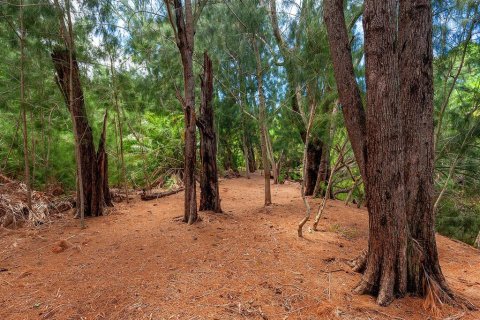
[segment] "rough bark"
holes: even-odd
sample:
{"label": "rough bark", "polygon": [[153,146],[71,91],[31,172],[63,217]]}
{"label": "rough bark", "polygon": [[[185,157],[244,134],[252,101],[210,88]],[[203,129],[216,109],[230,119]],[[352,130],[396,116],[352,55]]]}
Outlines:
{"label": "rough bark", "polygon": [[[377,300],[380,305],[387,305],[397,296],[408,294],[432,297],[426,301],[431,304],[453,301],[457,299],[447,285],[439,264],[435,238],[433,201],[434,193],[433,175],[434,169],[433,81],[432,16],[430,1],[401,0],[398,14],[395,0],[384,2],[373,0],[366,2],[364,20],[367,80],[367,146],[368,154],[366,170],[368,179],[367,198],[370,216],[370,227],[369,244],[363,280],[355,291],[378,294]],[[475,308],[470,304],[462,301],[468,308]],[[424,35],[419,39],[418,34]]]}
{"label": "rough bark", "polygon": [[202,97],[201,101],[200,114],[197,121],[198,126],[200,130],[200,154],[202,166],[200,181],[201,192],[200,195],[200,211],[211,211],[219,213],[222,212],[220,204],[217,165],[216,157],[217,153],[216,134],[214,128],[214,114],[212,102],[213,100],[213,75],[212,62],[208,56],[207,51],[204,54],[204,72],[201,78],[201,87]]}
{"label": "rough bark", "polygon": [[408,292],[420,295],[426,295],[427,285],[432,285],[431,281],[435,281],[445,292],[451,294],[441,270],[439,263],[435,238],[433,201],[434,197],[434,132],[433,81],[432,16],[431,2],[427,0],[400,0],[399,32],[398,41],[401,52],[399,56],[400,78],[400,104],[402,108],[405,155],[404,175],[406,192],[405,196],[406,208],[406,218],[408,222],[408,244],[407,259],[408,263],[407,284]]}
{"label": "rough bark", "polygon": [[164,197],[172,195],[180,192],[186,190],[182,187],[177,189],[156,193],[148,193],[150,194],[142,193],[141,196],[141,200],[146,201],[155,200]]}
{"label": "rough bark", "polygon": [[[59,50],[52,52],[52,58],[56,72],[56,79],[73,119],[74,134],[78,140],[79,156],[78,161],[81,168],[81,181],[77,182],[82,184],[84,197],[84,216],[98,216],[103,214],[103,208],[105,204],[111,204],[109,197],[108,186],[107,159],[104,148],[105,138],[105,134],[103,131],[99,147],[99,153],[95,152],[92,130],[88,122],[84,102],[84,98],[80,80],[78,64],[74,55],[72,64],[69,62],[71,53],[67,50]],[[79,193],[77,191],[77,203],[80,203]],[[72,82],[70,87],[70,78]]]}
{"label": "rough bark", "polygon": [[324,18],[327,31],[330,50],[339,97],[344,118],[349,137],[355,157],[365,184],[367,180],[365,172],[366,142],[366,117],[362,101],[355,77],[352,60],[350,44],[346,27],[343,6],[344,0],[326,0],[324,3]]}
{"label": "rough bark", "polygon": [[369,213],[369,237],[366,269],[361,282],[355,290],[359,293],[369,293],[377,295],[377,304],[387,305],[394,299],[395,294],[404,295],[406,291],[407,269],[406,256],[407,252],[405,204],[404,171],[404,154],[402,134],[401,113],[398,96],[398,65],[396,39],[397,18],[396,11],[398,3],[394,0],[366,0],[364,17],[367,99],[367,107],[366,124],[368,157],[366,161],[366,174],[368,178],[367,191],[367,198]]}
{"label": "rough bark", "polygon": [[[185,190],[184,217],[183,221],[191,224],[197,221],[196,193],[195,174],[196,152],[196,125],[195,102],[195,81],[193,71],[194,29],[194,20],[191,0],[185,0],[185,6],[182,5],[181,0],[174,0],[175,24],[172,20],[170,8],[168,8],[168,12],[175,34],[177,46],[180,52],[183,69],[184,81],[184,97],[182,99],[185,123],[184,128],[185,141],[184,152],[184,180]],[[169,6],[169,1],[165,0],[167,6]]]}
{"label": "rough bark", "polygon": [[305,187],[305,195],[310,196],[314,194],[314,192],[318,176],[318,174],[322,157],[323,144],[321,140],[317,137],[312,137],[308,143],[306,157]]}

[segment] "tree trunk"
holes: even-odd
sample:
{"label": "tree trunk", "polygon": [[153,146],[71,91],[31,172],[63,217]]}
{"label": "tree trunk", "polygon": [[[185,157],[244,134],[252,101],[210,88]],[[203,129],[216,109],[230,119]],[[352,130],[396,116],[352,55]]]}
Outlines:
{"label": "tree trunk", "polygon": [[319,166],[321,162],[322,154],[322,149],[323,144],[319,138],[315,137],[309,140],[307,148],[306,162],[305,187],[305,195],[309,196],[313,195],[318,176]]}
{"label": "tree trunk", "polygon": [[398,42],[402,51],[399,58],[400,76],[400,98],[402,110],[405,153],[405,164],[404,168],[406,193],[406,218],[408,222],[407,279],[407,291],[414,294],[425,295],[433,287],[439,286],[442,290],[451,296],[451,291],[447,285],[439,264],[434,227],[435,217],[433,205],[434,195],[434,130],[433,81],[432,16],[431,2],[427,0],[402,0],[400,4],[399,31]]}
{"label": "tree trunk", "polygon": [[270,166],[273,177],[273,182],[274,184],[278,184],[278,178],[279,172],[273,151],[273,148],[270,135],[267,127],[265,131],[266,132],[265,139],[266,137],[267,152],[270,163]]}
{"label": "tree trunk", "polygon": [[22,120],[23,138],[24,167],[24,182],[26,186],[27,192],[27,205],[29,209],[32,209],[32,193],[30,177],[31,176],[30,171],[29,157],[28,142],[28,131],[26,111],[25,94],[25,84],[24,69],[25,55],[24,50],[25,38],[25,34],[23,14],[23,0],[20,3],[20,33],[19,37],[20,47],[20,100]]}
{"label": "tree trunk", "polygon": [[407,264],[406,257],[407,251],[405,203],[404,172],[404,161],[401,116],[398,94],[398,65],[396,39],[397,17],[396,13],[397,5],[396,0],[366,0],[364,19],[367,96],[367,115],[366,120],[368,157],[366,163],[366,174],[368,178],[367,191],[367,198],[369,213],[369,237],[366,269],[362,280],[356,289],[357,293],[369,293],[377,295],[377,303],[383,306],[388,305],[396,295],[405,295],[407,287]]}
{"label": "tree trunk", "polygon": [[355,77],[351,53],[350,42],[345,24],[345,20],[343,8],[344,0],[326,0],[324,3],[324,19],[327,30],[330,50],[339,97],[350,142],[365,185],[367,184],[365,169],[366,145],[366,119],[362,101]]}
{"label": "tree trunk", "polygon": [[250,167],[250,159],[248,141],[248,136],[249,131],[247,125],[247,121],[245,112],[246,100],[246,87],[244,74],[243,74],[240,62],[239,61],[237,70],[239,78],[239,82],[240,90],[238,96],[238,102],[240,106],[241,112],[242,139],[244,159],[245,163],[245,168],[246,178],[250,179],[251,168]]}
{"label": "tree trunk", "polygon": [[[114,59],[112,55],[110,57],[110,66],[113,94],[115,109],[117,117],[118,123],[118,131],[120,150],[121,174],[124,191],[126,195],[126,202],[129,203],[128,185],[126,175],[126,169],[124,157],[123,134],[123,123],[122,116],[120,112],[120,109],[117,89],[116,82],[114,64]],[[117,133],[117,130],[114,131]]]}
{"label": "tree trunk", "polygon": [[238,172],[238,169],[235,163],[233,156],[233,154],[230,143],[224,139],[222,139],[222,143],[224,151],[223,162],[223,167],[225,171],[229,171]]}
{"label": "tree trunk", "polygon": [[[402,0],[400,4],[399,17],[397,13],[397,1],[366,0],[364,18],[367,90],[367,152],[366,173],[368,178],[367,197],[370,219],[369,247],[366,257],[366,270],[356,292],[378,294],[377,301],[380,305],[387,305],[397,296],[408,294],[432,297],[426,301],[434,308],[437,303],[449,302],[456,298],[448,286],[440,268],[435,238],[433,201],[434,191],[433,178],[434,164],[433,90],[432,15],[430,1]],[[464,302],[467,307],[474,308],[471,304]],[[424,35],[420,40],[418,34]]]}
{"label": "tree trunk", "polygon": [[249,169],[252,173],[256,171],[257,170],[257,166],[255,158],[255,154],[254,147],[250,141],[249,143],[249,139],[247,139],[248,147],[248,151]]}
{"label": "tree trunk", "polygon": [[474,243],[474,247],[478,249],[480,249],[480,230],[479,232]]}
{"label": "tree trunk", "polygon": [[[85,109],[83,92],[81,86],[78,64],[74,55],[67,50],[63,50],[57,49],[52,54],[52,58],[56,72],[56,81],[63,95],[72,117],[74,129],[74,134],[78,142],[79,154],[78,162],[81,169],[81,183],[83,187],[84,199],[84,210],[83,214],[86,216],[99,216],[103,214],[103,208],[105,203],[112,203],[105,198],[105,195],[109,196],[108,187],[104,185],[108,176],[105,171],[107,164],[106,154],[100,162],[102,170],[98,166],[98,156],[102,154],[96,154],[94,144],[92,130],[89,124]],[[77,204],[81,201],[79,192],[77,192]],[[70,61],[69,55],[73,55],[73,60],[71,64]]]}
{"label": "tree trunk", "polygon": [[312,195],[316,197],[321,194],[322,197],[326,195],[325,189],[327,186],[331,172],[330,169],[330,146],[325,144],[324,144],[322,148],[322,153],[319,167],[314,190]]}
{"label": "tree trunk", "polygon": [[[184,180],[185,190],[184,217],[183,221],[189,224],[196,222],[197,218],[196,195],[195,170],[196,158],[196,126],[195,103],[195,81],[193,71],[194,30],[194,21],[191,0],[185,0],[185,6],[182,6],[181,0],[174,0],[175,23],[176,27],[172,24],[175,33],[177,46],[180,52],[183,69],[184,81],[184,95],[182,105],[183,103],[185,124],[184,129],[185,138],[184,157]],[[166,0],[168,7],[170,1]],[[167,10],[170,16],[170,9]],[[185,18],[184,15],[184,8],[185,10]]]}
{"label": "tree trunk", "polygon": [[261,59],[255,37],[252,41],[256,60],[256,68],[258,91],[260,103],[259,108],[259,120],[260,132],[261,144],[262,160],[262,164],[264,171],[264,185],[265,197],[264,202],[265,206],[271,205],[270,175],[270,164],[268,158],[267,142],[266,117],[266,106],[265,97],[263,91],[263,72],[261,63]]}
{"label": "tree trunk", "polygon": [[202,166],[200,181],[201,192],[200,197],[200,211],[211,211],[219,213],[221,212],[218,181],[217,165],[216,156],[217,152],[216,147],[216,134],[214,128],[214,114],[212,102],[213,98],[213,77],[212,62],[208,56],[207,51],[204,54],[204,72],[201,78],[201,87],[202,97],[200,111],[200,115],[197,121],[200,132],[200,154]]}

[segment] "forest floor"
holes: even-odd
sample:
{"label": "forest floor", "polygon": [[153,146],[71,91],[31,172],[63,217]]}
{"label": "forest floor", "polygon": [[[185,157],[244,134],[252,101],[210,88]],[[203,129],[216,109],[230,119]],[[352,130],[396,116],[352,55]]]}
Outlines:
{"label": "forest floor", "polygon": [[[422,299],[411,297],[396,300],[387,308],[377,306],[373,297],[353,295],[351,290],[362,276],[351,271],[346,261],[357,256],[367,245],[368,219],[366,210],[349,207],[338,201],[329,201],[318,232],[310,231],[311,221],[306,225],[303,240],[297,237],[296,228],[304,213],[299,184],[272,185],[273,207],[263,208],[263,178],[255,174],[252,179],[239,178],[221,181],[220,189],[224,214],[200,213],[203,221],[191,226],[181,223],[178,218],[183,213],[183,192],[161,199],[145,202],[136,199],[129,204],[121,203],[107,216],[88,219],[86,229],[79,229],[79,221],[69,217],[41,227],[0,232],[0,319],[258,319],[480,319],[480,312],[471,312],[444,306],[440,313],[433,314],[424,308]],[[480,251],[438,235],[439,252],[445,276],[455,291],[480,307]],[[314,213],[321,200],[311,200]]]}

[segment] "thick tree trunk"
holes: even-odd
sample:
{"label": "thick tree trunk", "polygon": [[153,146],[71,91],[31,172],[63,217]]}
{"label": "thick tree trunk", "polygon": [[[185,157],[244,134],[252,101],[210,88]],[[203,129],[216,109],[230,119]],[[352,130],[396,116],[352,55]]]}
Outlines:
{"label": "thick tree trunk", "polygon": [[330,50],[339,97],[350,142],[365,185],[367,182],[365,171],[366,143],[366,119],[362,101],[355,77],[352,60],[350,44],[346,27],[343,6],[344,0],[326,0],[324,3],[324,20],[326,25]]}
{"label": "thick tree trunk", "polygon": [[443,290],[451,295],[451,291],[447,286],[439,264],[438,255],[435,238],[433,201],[434,197],[434,133],[433,80],[432,19],[431,1],[427,0],[400,0],[399,34],[398,41],[402,51],[399,57],[400,77],[400,99],[403,112],[403,124],[405,152],[405,164],[404,168],[406,193],[406,218],[408,222],[408,248],[407,255],[408,271],[407,278],[408,292],[424,296],[428,287],[432,288],[432,280]]}
{"label": "thick tree trunk", "polygon": [[[89,124],[85,109],[83,92],[81,86],[78,64],[74,56],[73,57],[72,70],[70,70],[69,54],[68,50],[55,50],[52,54],[52,59],[55,67],[57,84],[61,90],[67,105],[74,121],[74,133],[79,145],[79,156],[78,161],[81,168],[81,182],[83,187],[84,199],[84,216],[98,216],[103,214],[103,208],[105,204],[111,204],[111,200],[108,200],[109,195],[107,182],[108,184],[108,175],[106,171],[107,165],[107,160],[104,149],[104,142],[105,138],[103,133],[99,148],[104,150],[97,154],[94,146],[92,130]],[[72,97],[69,97],[70,87],[70,77],[72,80]],[[77,203],[80,203],[79,194],[77,191]],[[99,155],[101,158],[99,162]]]}
{"label": "thick tree trunk", "polygon": [[360,293],[369,293],[377,295],[377,304],[388,305],[396,295],[405,295],[407,287],[407,240],[405,206],[404,169],[404,152],[402,135],[401,110],[398,97],[398,67],[396,37],[397,20],[395,0],[370,0],[365,2],[364,20],[367,94],[367,115],[366,120],[368,157],[366,163],[366,173],[368,178],[367,195],[370,228],[366,269],[363,278],[356,291]]}
{"label": "thick tree trunk", "polygon": [[[432,40],[432,17],[430,1],[400,0],[399,16],[397,16],[397,3],[393,0],[385,2],[375,0],[366,2],[364,21],[367,75],[367,136],[367,174],[368,178],[367,195],[370,218],[370,233],[365,274],[356,291],[378,294],[377,300],[379,304],[386,305],[396,297],[410,293],[423,296],[430,295],[432,304],[450,301],[455,297],[447,285],[440,268],[435,239],[433,201],[434,191],[433,180],[434,162]],[[422,40],[417,39],[419,34],[423,35]],[[398,24],[398,40],[396,32]]]}
{"label": "thick tree trunk", "polygon": [[212,62],[208,56],[207,51],[204,54],[204,72],[201,78],[201,85],[202,97],[200,111],[200,115],[197,122],[200,130],[200,154],[202,165],[202,170],[200,180],[201,193],[200,196],[200,211],[213,211],[218,213],[222,212],[220,205],[217,166],[216,156],[217,152],[216,147],[216,134],[214,128],[214,115],[212,102],[213,98],[213,77]]}

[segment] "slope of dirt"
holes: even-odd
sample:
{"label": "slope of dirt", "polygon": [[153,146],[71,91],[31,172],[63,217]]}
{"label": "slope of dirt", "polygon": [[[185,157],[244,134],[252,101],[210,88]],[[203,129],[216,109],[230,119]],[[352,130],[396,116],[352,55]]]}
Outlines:
{"label": "slope of dirt", "polygon": [[[272,185],[274,206],[263,209],[263,179],[256,175],[250,180],[243,178],[222,181],[220,188],[224,214],[201,213],[202,221],[190,227],[178,221],[183,208],[183,192],[169,197],[149,202],[135,201],[129,204],[121,204],[108,216],[87,220],[88,228],[79,230],[77,220],[65,219],[40,228],[9,232],[0,230],[0,319],[449,319],[480,319],[480,312],[474,313],[443,306],[441,314],[432,315],[423,308],[423,300],[412,297],[396,300],[387,308],[378,307],[372,297],[352,295],[351,290],[360,279],[360,275],[352,272],[346,263],[366,247],[368,218],[365,210],[347,207],[340,202],[329,202],[318,233],[309,231],[311,223],[306,224],[305,239],[296,238],[296,226],[304,213],[298,184]],[[480,255],[478,250],[439,236],[438,241],[443,269],[451,286],[475,304],[480,305]],[[320,201],[314,200],[314,211]]]}

